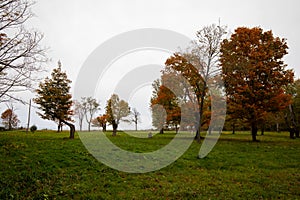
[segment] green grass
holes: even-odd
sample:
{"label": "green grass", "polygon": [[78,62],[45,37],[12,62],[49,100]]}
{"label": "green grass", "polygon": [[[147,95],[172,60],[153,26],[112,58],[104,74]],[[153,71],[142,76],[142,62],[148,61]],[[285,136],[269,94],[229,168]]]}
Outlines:
{"label": "green grass", "polygon": [[[16,132],[0,132],[0,199],[194,199],[300,199],[300,139],[291,140],[287,133],[266,133],[258,138],[260,142],[251,142],[250,132],[240,132],[235,135],[223,134],[212,152],[205,159],[196,159],[201,144],[194,142],[186,153],[174,163],[161,170],[144,174],[132,174],[116,171],[100,163],[85,149],[78,136],[73,140],[63,139],[69,136],[67,132],[59,133],[48,131],[38,131],[34,133]],[[175,136],[168,132],[163,135],[157,135],[150,139],[131,138],[123,134],[113,138],[108,136],[113,142],[123,148],[137,152],[150,151],[158,149],[165,145]]]}

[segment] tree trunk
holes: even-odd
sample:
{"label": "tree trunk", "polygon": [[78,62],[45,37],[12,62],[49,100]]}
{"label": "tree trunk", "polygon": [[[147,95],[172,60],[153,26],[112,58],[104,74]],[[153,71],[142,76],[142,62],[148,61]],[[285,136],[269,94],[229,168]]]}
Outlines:
{"label": "tree trunk", "polygon": [[112,125],[113,127],[113,131],[112,136],[116,136],[117,135],[117,131],[118,125],[117,123],[113,121]]}
{"label": "tree trunk", "polygon": [[177,134],[179,129],[177,123],[175,126],[176,135]]}
{"label": "tree trunk", "polygon": [[90,132],[91,123],[89,121],[88,124],[88,132]]}
{"label": "tree trunk", "polygon": [[200,129],[201,131],[200,127],[199,127],[196,132],[196,135],[194,139],[199,143],[200,143],[201,138],[200,133]]}
{"label": "tree trunk", "polygon": [[63,124],[62,120],[59,120],[57,128],[57,131],[58,133],[63,131],[63,126],[62,122]]}
{"label": "tree trunk", "polygon": [[[198,97],[197,101],[198,100],[199,110],[199,114],[198,118],[199,117],[198,121],[199,125],[196,132],[195,141],[196,139],[198,143],[200,143],[201,137],[200,132],[201,134],[202,119],[203,115],[204,101],[206,95],[207,83],[208,82],[204,81],[202,91],[200,98],[200,99]],[[200,103],[199,101],[200,100]]]}
{"label": "tree trunk", "polygon": [[209,135],[213,134],[212,133],[212,131],[210,127],[208,131]]}
{"label": "tree trunk", "polygon": [[82,131],[82,122],[79,122],[80,131]]}
{"label": "tree trunk", "polygon": [[300,137],[299,134],[300,133],[299,129],[296,129],[295,134],[298,139]]}
{"label": "tree trunk", "polygon": [[135,123],[135,131],[137,131],[137,123]]}
{"label": "tree trunk", "polygon": [[264,135],[265,129],[265,124],[263,124],[261,130],[261,135]]}
{"label": "tree trunk", "polygon": [[235,123],[233,123],[232,126],[232,134],[235,134]]}
{"label": "tree trunk", "polygon": [[61,129],[60,126],[61,126],[61,122],[59,122],[57,128],[57,132],[59,133]]}
{"label": "tree trunk", "polygon": [[289,128],[290,137],[291,139],[295,139],[295,130],[293,128]]}
{"label": "tree trunk", "polygon": [[164,129],[162,127],[160,130],[160,134],[164,134]]}
{"label": "tree trunk", "polygon": [[279,123],[277,121],[276,126],[276,131],[279,133],[280,132],[279,127]]}
{"label": "tree trunk", "polygon": [[9,114],[8,126],[9,126],[8,128],[11,132],[12,128],[12,121],[13,111],[12,109],[10,116]]}
{"label": "tree trunk", "polygon": [[106,132],[106,125],[105,123],[102,127],[102,131],[105,132]]}
{"label": "tree trunk", "polygon": [[196,129],[196,134],[194,138],[194,140],[195,140],[199,143],[200,143],[201,137],[200,132],[201,134],[201,118],[202,112],[200,108],[198,109],[200,109],[198,113],[196,115],[196,121],[195,125]]}
{"label": "tree trunk", "polygon": [[253,142],[257,142],[258,140],[256,138],[258,130],[257,125],[254,121],[251,125],[251,129],[252,139]]}
{"label": "tree trunk", "polygon": [[69,126],[70,130],[70,138],[69,136],[70,139],[74,139],[75,133],[75,125],[72,124],[64,120],[61,120],[61,122],[62,122],[68,126]]}

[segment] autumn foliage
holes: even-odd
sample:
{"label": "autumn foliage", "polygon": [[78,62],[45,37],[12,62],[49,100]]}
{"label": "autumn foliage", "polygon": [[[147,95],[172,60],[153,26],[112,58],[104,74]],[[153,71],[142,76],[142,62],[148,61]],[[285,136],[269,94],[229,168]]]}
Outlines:
{"label": "autumn foliage", "polygon": [[9,129],[7,130],[12,130],[12,129],[17,127],[20,121],[19,120],[17,116],[13,111],[13,110],[9,108],[5,110],[1,115],[2,123]]}
{"label": "autumn foliage", "polygon": [[36,90],[37,96],[34,100],[35,103],[39,105],[39,107],[42,112],[37,113],[44,119],[51,120],[60,122],[59,124],[63,123],[70,127],[70,139],[73,139],[75,134],[75,126],[69,122],[72,122],[71,116],[73,115],[72,104],[73,106],[72,96],[69,91],[70,91],[70,86],[71,80],[69,80],[66,73],[62,71],[60,61],[58,64],[58,68],[54,69],[51,74],[51,78],[46,78],[43,82],[39,84],[39,88]]}
{"label": "autumn foliage", "polygon": [[[178,127],[180,123],[181,117],[181,111],[177,100],[175,95],[170,89],[163,85],[160,85],[158,89],[157,93],[154,98],[151,99],[152,115],[154,124],[153,125],[159,128],[162,134],[164,126],[170,126],[168,125],[174,126],[176,132],[178,131]],[[157,107],[157,105],[163,106],[161,107]],[[163,110],[159,109],[162,108]]]}
{"label": "autumn foliage", "polygon": [[289,84],[293,82],[293,72],[290,70],[284,70],[286,66],[282,59],[287,53],[288,46],[285,39],[275,38],[270,30],[265,32],[260,28],[237,28],[229,40],[224,40],[221,46],[221,56],[220,60],[222,68],[222,74],[228,100],[228,104],[230,104],[234,115],[237,118],[245,119],[251,125],[252,131],[252,138],[255,142],[259,121],[270,112],[276,112],[285,108],[291,103],[291,96],[285,93],[285,89]]}

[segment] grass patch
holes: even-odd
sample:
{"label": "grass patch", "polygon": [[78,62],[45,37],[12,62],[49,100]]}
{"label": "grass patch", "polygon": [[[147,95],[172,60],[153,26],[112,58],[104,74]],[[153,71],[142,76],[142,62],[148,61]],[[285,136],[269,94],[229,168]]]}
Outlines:
{"label": "grass patch", "polygon": [[[291,140],[287,133],[267,133],[263,136],[258,136],[260,142],[256,143],[251,142],[251,136],[249,132],[238,132],[234,135],[228,133],[224,133],[211,153],[205,159],[196,159],[201,144],[194,142],[186,153],[174,163],[159,171],[143,174],[131,174],[117,171],[110,168],[97,161],[84,147],[77,134],[74,140],[62,139],[68,137],[68,132],[58,133],[51,131],[39,131],[27,134],[20,131],[0,132],[0,199],[189,199],[193,198],[202,199],[300,199],[300,175],[299,171],[300,165],[300,139]],[[112,137],[107,133],[112,142],[125,149],[137,152],[153,151],[160,148],[169,143],[174,136],[171,131],[163,135],[156,134],[152,139],[133,138],[122,132],[116,137]]]}

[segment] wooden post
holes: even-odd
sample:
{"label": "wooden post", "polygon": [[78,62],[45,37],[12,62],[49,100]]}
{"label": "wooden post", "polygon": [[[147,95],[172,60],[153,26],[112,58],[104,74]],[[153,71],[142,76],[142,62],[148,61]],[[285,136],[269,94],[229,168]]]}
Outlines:
{"label": "wooden post", "polygon": [[31,98],[29,101],[29,106],[28,115],[28,119],[26,133],[28,133],[30,124],[31,108]]}

